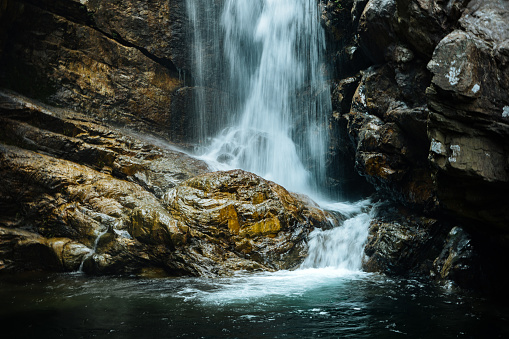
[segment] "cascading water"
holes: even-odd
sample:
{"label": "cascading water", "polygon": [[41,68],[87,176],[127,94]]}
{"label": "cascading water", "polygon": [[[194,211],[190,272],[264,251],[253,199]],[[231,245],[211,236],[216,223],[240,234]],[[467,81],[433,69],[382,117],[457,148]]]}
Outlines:
{"label": "cascading water", "polygon": [[[212,78],[228,92],[227,105],[207,105],[211,99],[197,96],[202,126],[214,125],[224,109],[231,110],[223,120],[224,129],[203,152],[205,158],[216,160],[229,167],[245,169],[278,183],[293,191],[310,193],[317,191],[317,186],[324,186],[328,135],[326,125],[327,113],[331,111],[329,90],[320,71],[325,64],[322,56],[325,50],[324,34],[320,26],[317,2],[305,0],[226,0],[214,41],[223,41],[222,60],[213,59],[218,55],[204,57],[210,46],[203,40],[203,35],[210,35],[211,25],[206,30],[200,29],[202,21],[197,17],[197,12],[213,13],[212,5],[188,0],[188,9],[194,30],[194,49],[197,84],[208,91],[204,96],[214,97],[217,93],[211,93],[210,85],[204,84]],[[224,73],[208,77],[203,71],[219,64],[227,65]],[[199,140],[205,140],[207,136],[201,136]],[[206,106],[207,114],[202,114]],[[224,77],[223,81],[216,79]]]}
{"label": "cascading water", "polygon": [[[196,105],[200,123],[198,142],[202,158],[216,164],[216,169],[240,168],[274,181],[291,191],[304,193],[318,199],[326,190],[326,162],[328,143],[327,121],[331,108],[330,90],[323,74],[327,68],[324,59],[326,45],[324,32],[320,24],[319,6],[317,0],[225,0],[222,9],[213,1],[187,0],[187,8],[193,33],[194,78],[198,91]],[[310,256],[302,267],[336,266],[355,270],[360,268],[360,262],[348,262],[350,255],[360,258],[369,220],[368,214],[361,214],[347,222],[340,229],[313,234],[310,240]],[[208,133],[222,124],[224,128],[214,137]],[[351,253],[352,241],[357,249]],[[343,251],[342,257],[333,253]],[[329,256],[327,260],[320,256]]]}
{"label": "cascading water", "polygon": [[[345,221],[343,225],[329,230],[315,229],[310,235],[308,245],[309,245],[308,256],[302,264],[300,268],[318,268],[333,267],[348,270],[359,270],[361,267],[364,247],[364,243],[368,236],[370,221],[372,217],[371,213],[361,211],[368,206],[369,201],[364,201],[357,204],[358,210],[352,212],[353,216]],[[342,210],[340,206],[336,206],[336,210]]]}

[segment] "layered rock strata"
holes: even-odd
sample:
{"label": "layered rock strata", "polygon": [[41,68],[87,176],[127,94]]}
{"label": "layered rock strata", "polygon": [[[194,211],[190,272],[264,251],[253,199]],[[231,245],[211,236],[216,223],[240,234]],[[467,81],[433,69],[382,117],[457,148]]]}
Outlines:
{"label": "layered rock strata", "polygon": [[283,187],[244,171],[210,172],[204,163],[176,150],[169,144],[152,138],[148,140],[128,131],[115,130],[75,112],[45,106],[10,92],[0,92],[0,107],[2,130],[0,137],[0,271],[9,272],[27,270],[82,271],[95,274],[141,273],[147,270],[159,270],[169,275],[192,275],[209,276],[229,274],[238,270],[276,270],[297,267],[307,254],[306,235],[316,227],[330,227],[333,216],[321,210],[306,197],[289,193]]}

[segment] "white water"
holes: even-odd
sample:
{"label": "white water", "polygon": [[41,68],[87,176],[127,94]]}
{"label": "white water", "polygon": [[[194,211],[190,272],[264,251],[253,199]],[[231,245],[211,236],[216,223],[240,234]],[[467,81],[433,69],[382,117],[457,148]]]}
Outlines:
{"label": "white water", "polygon": [[[186,0],[193,32],[194,79],[199,90],[196,103],[200,124],[199,137],[201,157],[218,170],[241,168],[278,183],[291,191],[304,193],[316,198],[326,191],[326,162],[328,143],[327,119],[332,110],[329,87],[323,76],[325,47],[325,36],[319,20],[319,7],[316,0],[225,0],[222,9],[213,1]],[[299,272],[282,272],[275,275],[261,275],[248,283],[257,285],[257,280],[268,280],[272,290],[280,277],[294,278],[300,281],[308,281],[299,277],[304,270],[316,269],[311,273],[318,280],[330,276],[330,268],[336,270],[334,276],[360,271],[364,243],[367,237],[370,215],[364,211],[369,203],[363,202],[356,205],[346,203],[322,204],[325,208],[338,211],[350,217],[342,226],[329,230],[315,230],[309,238],[309,255]],[[210,88],[219,87],[229,95],[222,101],[216,97],[219,92]],[[289,286],[282,283],[282,290],[300,289],[306,286],[299,283]],[[225,285],[221,290],[226,296],[230,293]],[[215,127],[219,132],[215,136],[209,134]]]}
{"label": "white water", "polygon": [[[201,12],[207,13],[215,12],[211,5],[188,0],[188,9],[194,30],[195,77],[200,88],[207,88],[207,81],[214,81],[229,93],[228,104],[217,107],[209,100],[216,94],[199,91],[198,100],[201,129],[218,124],[217,119],[222,120],[223,129],[203,151],[203,159],[221,162],[224,168],[241,168],[278,183],[292,191],[314,193],[318,184],[323,186],[327,151],[327,115],[331,110],[329,90],[319,70],[325,65],[322,56],[325,50],[324,34],[320,26],[317,1],[307,0],[226,0],[214,40],[224,42],[217,52],[222,57],[210,56],[210,45],[202,40],[204,35],[213,36],[214,24],[206,29],[202,27],[207,20],[195,16]],[[225,72],[215,77],[205,74],[205,69],[216,69],[218,62],[228,66],[218,67]],[[207,136],[200,135],[199,140],[207,140]],[[225,109],[231,110],[223,117]]]}
{"label": "white water", "polygon": [[103,235],[105,235],[108,231],[108,226],[106,229],[98,234],[94,242],[92,250],[88,253],[84,255],[81,262],[77,272],[79,273],[83,273],[83,267],[86,260],[90,258],[96,253],[99,241]]}
{"label": "white water", "polygon": [[359,270],[361,267],[364,247],[368,234],[370,221],[372,217],[369,213],[361,213],[345,221],[341,227],[337,227],[330,230],[315,229],[310,235],[308,243],[309,248],[307,257],[300,268],[319,268],[334,267],[339,269],[352,270]]}
{"label": "white water", "polygon": [[329,230],[316,229],[310,236],[309,243],[308,256],[299,269],[292,271],[281,271],[270,273],[247,274],[241,273],[234,277],[214,279],[203,282],[205,286],[190,286],[178,292],[178,296],[188,300],[198,301],[207,304],[247,304],[259,301],[265,302],[274,298],[299,299],[316,289],[322,290],[336,287],[346,281],[365,278],[368,274],[360,271],[364,245],[366,240],[373,209],[369,200],[365,200],[354,204],[339,203],[329,204],[325,207],[342,213],[347,216],[351,216],[342,226]]}

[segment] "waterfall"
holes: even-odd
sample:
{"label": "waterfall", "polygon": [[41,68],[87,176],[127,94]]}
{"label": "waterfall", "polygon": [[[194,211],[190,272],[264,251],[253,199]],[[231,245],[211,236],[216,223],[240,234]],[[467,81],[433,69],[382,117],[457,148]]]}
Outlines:
{"label": "waterfall", "polygon": [[[196,91],[196,109],[200,123],[197,139],[201,158],[215,165],[215,169],[241,168],[276,182],[289,190],[307,194],[318,199],[326,190],[326,165],[328,145],[328,115],[332,112],[330,90],[325,78],[327,68],[324,59],[326,45],[324,32],[321,25],[318,0],[237,0],[209,1],[187,0],[187,8],[192,29],[194,76]],[[363,201],[359,206],[347,205],[348,209],[355,210],[343,225],[332,230],[315,230],[309,238],[309,255],[301,268],[331,267],[360,270],[362,253],[369,226],[370,215],[364,211],[366,205]]]}
{"label": "waterfall", "polygon": [[[316,229],[310,234],[308,244],[308,255],[305,260],[301,265],[301,268],[320,268],[331,267],[354,271],[361,269],[365,242],[368,236],[370,223],[373,216],[374,209],[370,206],[370,200],[361,201],[354,205],[344,206],[335,204],[336,206],[330,205],[329,208],[350,216],[341,227],[337,227],[329,230]],[[346,206],[349,211],[345,211]]]}
{"label": "waterfall", "polygon": [[[200,126],[199,141],[205,143],[201,148],[202,157],[224,164],[224,168],[242,168],[279,183],[290,190],[312,194],[317,192],[318,185],[324,187],[328,137],[327,128],[327,114],[332,111],[329,89],[322,74],[324,70],[325,37],[319,22],[319,8],[315,0],[226,0],[221,12],[212,2],[187,0],[187,5],[193,32],[193,49],[196,85],[200,87],[197,97]],[[210,136],[202,133],[216,128],[222,131],[209,141]],[[220,25],[196,14],[204,12],[206,16],[215,15]],[[222,45],[212,46],[222,40]]]}

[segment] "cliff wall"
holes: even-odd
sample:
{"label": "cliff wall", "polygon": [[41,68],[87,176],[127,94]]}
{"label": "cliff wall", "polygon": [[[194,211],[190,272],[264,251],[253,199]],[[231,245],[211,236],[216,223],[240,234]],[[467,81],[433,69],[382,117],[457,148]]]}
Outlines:
{"label": "cliff wall", "polygon": [[[506,1],[364,0],[354,1],[345,0],[324,2],[323,21],[333,45],[331,57],[335,63],[335,81],[333,91],[334,114],[331,124],[342,138],[334,152],[350,156],[344,157],[389,203],[384,215],[373,223],[371,236],[366,249],[366,269],[394,272],[418,272],[443,278],[462,275],[459,271],[469,272],[470,277],[482,277],[478,254],[486,258],[484,272],[498,270],[509,238],[507,198],[509,167],[508,139],[509,125],[508,64],[509,20],[509,5]],[[451,249],[451,242],[458,244],[459,229],[464,232],[463,249]],[[463,251],[461,259],[452,257]]]}

